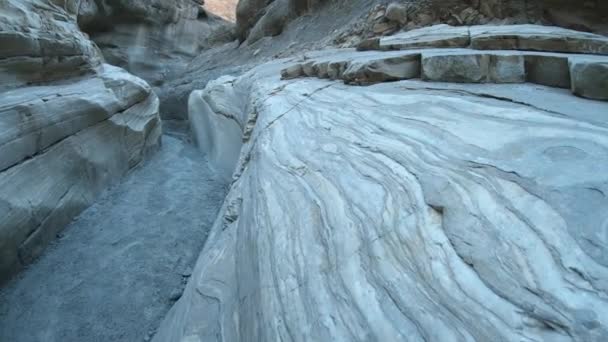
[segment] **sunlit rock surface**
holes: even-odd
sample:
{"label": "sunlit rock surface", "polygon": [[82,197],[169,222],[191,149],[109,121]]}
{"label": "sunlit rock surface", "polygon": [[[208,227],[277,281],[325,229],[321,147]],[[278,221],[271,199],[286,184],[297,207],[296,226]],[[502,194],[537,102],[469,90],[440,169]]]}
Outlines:
{"label": "sunlit rock surface", "polygon": [[[608,263],[606,247],[608,240],[608,146],[607,103],[575,97],[569,90],[530,84],[459,84],[410,80],[359,87],[317,78],[280,79],[280,72],[302,62],[296,59],[265,64],[238,78],[221,78],[191,95],[189,115],[194,122],[193,132],[219,169],[234,165],[232,187],[184,294],[159,329],[155,341],[603,341],[608,338]],[[329,60],[341,52],[329,51],[308,54],[306,60]],[[381,58],[369,52],[366,59]]]}
{"label": "sunlit rock surface", "polygon": [[0,72],[4,82],[0,88],[0,283],[4,281],[35,259],[49,242],[77,215],[94,201],[101,191],[115,183],[159,144],[161,128],[158,112],[158,99],[144,81],[116,67],[105,64],[98,50],[77,28],[75,6],[72,1],[9,0],[0,3],[1,26],[0,39],[3,43],[0,55],[4,67]]}

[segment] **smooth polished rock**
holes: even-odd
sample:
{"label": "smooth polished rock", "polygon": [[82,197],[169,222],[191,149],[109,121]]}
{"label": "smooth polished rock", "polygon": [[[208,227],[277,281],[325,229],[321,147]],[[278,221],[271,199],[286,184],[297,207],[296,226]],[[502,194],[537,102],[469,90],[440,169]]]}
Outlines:
{"label": "smooth polished rock", "polygon": [[[240,113],[229,112],[241,122],[256,122],[244,129],[242,140],[218,141],[241,149],[228,196],[185,291],[159,329],[154,341],[404,341],[601,341],[608,338],[608,292],[607,223],[608,146],[607,103],[574,97],[567,90],[527,84],[453,84],[404,81],[357,87],[315,78],[279,80],[280,71],[294,61],[273,61],[235,79],[220,81],[203,92],[221,87],[212,101],[239,104]],[[189,114],[224,120],[224,105],[210,111]]]}

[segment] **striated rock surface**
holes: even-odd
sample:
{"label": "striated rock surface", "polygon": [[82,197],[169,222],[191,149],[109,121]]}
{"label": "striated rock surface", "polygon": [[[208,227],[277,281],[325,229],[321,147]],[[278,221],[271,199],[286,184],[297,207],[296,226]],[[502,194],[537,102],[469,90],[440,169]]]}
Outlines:
{"label": "striated rock surface", "polygon": [[[608,263],[607,254],[608,204],[608,103],[575,97],[568,90],[530,84],[459,84],[410,80],[355,87],[336,81],[314,78],[280,79],[281,72],[340,77],[352,64],[382,60],[384,52],[328,51],[311,52],[302,60],[278,60],[258,67],[240,77],[223,77],[191,95],[189,111],[195,136],[218,169],[233,173],[233,184],[186,290],[160,327],[154,341],[603,341],[608,339]],[[518,68],[525,67],[526,59],[517,59]]]}
{"label": "striated rock surface", "polygon": [[100,192],[117,181],[159,144],[161,128],[158,112],[158,99],[144,81],[116,67],[104,64],[98,50],[78,29],[76,22],[76,4],[70,1],[22,0],[8,0],[0,3],[1,26],[0,39],[4,46],[0,51],[4,68],[0,71],[3,81],[0,94],[0,283],[36,258],[44,248],[72,219],[93,202]]}
{"label": "striated rock surface", "polygon": [[99,46],[107,62],[124,68],[154,85],[161,84],[168,75],[184,68],[196,55],[217,41],[232,39],[231,24],[218,17],[208,13],[203,7],[203,2],[199,0],[163,0],[145,1],[105,0],[99,1],[85,0],[79,3],[78,23],[82,30],[88,33],[93,41]]}
{"label": "striated rock surface", "polygon": [[[366,84],[388,81],[418,78],[428,81],[470,83],[519,83],[528,82],[555,87],[570,88],[575,95],[591,99],[604,100],[608,98],[606,70],[608,37],[552,27],[530,25],[455,27],[444,25],[437,25],[387,37],[365,41],[358,48],[359,52],[355,53],[350,49],[345,49],[320,57],[303,56],[304,60],[281,70],[282,79],[287,79],[304,76],[335,79],[342,79],[345,83]],[[369,51],[387,51],[380,54]]]}

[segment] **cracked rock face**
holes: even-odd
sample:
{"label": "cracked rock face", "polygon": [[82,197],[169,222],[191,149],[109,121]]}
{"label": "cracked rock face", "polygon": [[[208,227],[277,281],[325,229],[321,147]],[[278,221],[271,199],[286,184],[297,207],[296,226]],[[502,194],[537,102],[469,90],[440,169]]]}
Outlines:
{"label": "cracked rock face", "polygon": [[[154,341],[602,341],[608,339],[608,261],[607,257],[608,191],[608,103],[577,97],[567,90],[536,84],[468,84],[406,80],[359,87],[343,84],[344,75],[390,75],[397,61],[411,66],[409,56],[420,52],[328,50],[308,53],[303,59],[271,61],[240,77],[223,77],[191,95],[189,112],[195,136],[218,170],[232,170],[233,184],[185,292],[160,327]],[[320,78],[280,78],[280,72]],[[518,69],[529,67],[524,59],[516,58]],[[535,66],[541,79],[544,66]],[[567,59],[557,65],[568,70]],[[503,70],[497,63],[485,65]]]}
{"label": "cracked rock face", "polygon": [[35,259],[49,242],[77,215],[94,201],[99,192],[116,182],[159,144],[161,129],[158,110],[158,99],[144,81],[119,68],[104,64],[97,48],[78,30],[73,1],[9,0],[0,4],[1,26],[0,38],[3,47],[0,58],[3,68],[0,72],[3,82],[0,93],[0,283],[4,281]]}

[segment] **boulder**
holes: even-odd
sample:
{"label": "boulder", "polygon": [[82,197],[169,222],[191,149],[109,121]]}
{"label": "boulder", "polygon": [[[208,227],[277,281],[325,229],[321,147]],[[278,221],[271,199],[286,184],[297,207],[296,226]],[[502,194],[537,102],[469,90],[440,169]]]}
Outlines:
{"label": "boulder", "polygon": [[408,18],[408,8],[406,5],[399,3],[392,3],[387,6],[385,15],[388,20],[399,23],[401,25],[407,24]]}

